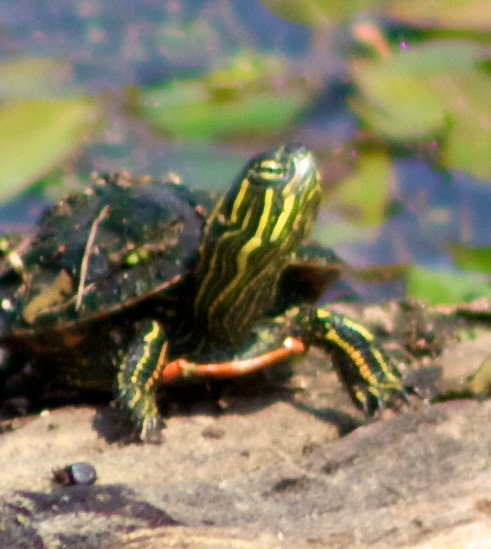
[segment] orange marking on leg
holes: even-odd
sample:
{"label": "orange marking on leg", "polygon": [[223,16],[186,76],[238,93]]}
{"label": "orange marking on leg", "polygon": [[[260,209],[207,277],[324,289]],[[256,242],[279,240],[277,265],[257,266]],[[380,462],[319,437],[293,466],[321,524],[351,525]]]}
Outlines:
{"label": "orange marking on leg", "polygon": [[182,376],[183,370],[191,364],[185,359],[176,359],[165,366],[160,376],[160,383],[169,383]]}
{"label": "orange marking on leg", "polygon": [[271,365],[281,360],[294,355],[302,354],[306,348],[302,341],[294,338],[287,338],[284,343],[284,347],[279,348],[254,358],[238,361],[231,361],[219,363],[197,364],[190,362],[185,359],[178,359],[166,365],[161,377],[161,382],[166,383],[183,376],[196,377],[208,377],[216,379],[225,379],[249,373]]}
{"label": "orange marking on leg", "polygon": [[85,334],[77,334],[70,332],[67,330],[63,332],[62,331],[63,337],[63,341],[66,346],[75,346],[79,344],[85,337]]}

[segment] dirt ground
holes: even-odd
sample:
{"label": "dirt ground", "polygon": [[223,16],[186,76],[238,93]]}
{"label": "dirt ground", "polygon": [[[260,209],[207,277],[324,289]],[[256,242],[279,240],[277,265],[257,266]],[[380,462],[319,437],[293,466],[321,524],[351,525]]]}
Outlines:
{"label": "dirt ground", "polygon": [[[0,438],[0,547],[25,549],[84,548],[144,549],[168,547],[183,548],[398,548],[491,548],[491,400],[463,397],[467,377],[477,369],[491,349],[491,336],[485,329],[473,338],[447,343],[442,356],[428,365],[430,374],[435,365],[441,368],[437,383],[446,400],[435,404],[415,403],[399,413],[387,411],[381,419],[366,423],[354,408],[323,355],[313,350],[298,367],[287,391],[265,382],[256,386],[244,377],[223,393],[221,413],[212,399],[170,405],[162,445],[110,443],[107,407],[69,406],[4,423]],[[88,486],[58,486],[52,482],[52,470],[77,462],[89,462],[97,471],[97,482]]]}

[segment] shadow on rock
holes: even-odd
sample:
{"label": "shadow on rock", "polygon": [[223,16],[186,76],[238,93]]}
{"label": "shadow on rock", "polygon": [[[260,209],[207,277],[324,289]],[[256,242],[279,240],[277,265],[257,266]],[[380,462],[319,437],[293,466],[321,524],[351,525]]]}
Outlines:
{"label": "shadow on rock", "polygon": [[[161,526],[174,526],[183,524],[171,517],[161,509],[147,502],[139,500],[132,490],[120,485],[107,485],[103,486],[78,486],[57,488],[51,493],[43,492],[17,491],[11,501],[0,503],[0,547],[45,547],[40,532],[48,528],[61,546],[77,548],[82,547],[89,549],[99,547],[102,541],[107,541],[118,532],[129,532],[142,527],[155,528]],[[82,527],[83,522],[87,523],[87,514],[90,519],[90,531]]]}

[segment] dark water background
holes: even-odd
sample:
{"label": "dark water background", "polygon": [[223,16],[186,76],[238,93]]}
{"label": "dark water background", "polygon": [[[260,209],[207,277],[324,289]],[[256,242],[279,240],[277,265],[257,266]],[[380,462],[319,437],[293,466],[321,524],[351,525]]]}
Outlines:
{"label": "dark water background", "polygon": [[[274,16],[256,0],[43,0],[3,0],[0,7],[0,61],[33,56],[59,58],[70,61],[66,84],[80,87],[85,94],[100,97],[105,109],[105,121],[74,154],[72,164],[82,183],[92,170],[115,171],[127,168],[135,175],[146,173],[158,178],[170,170],[180,174],[187,185],[223,190],[251,154],[283,141],[300,141],[317,152],[325,178],[335,180],[340,163],[342,176],[349,172],[349,162],[332,162],[332,151],[343,147],[349,152],[356,135],[357,121],[347,102],[351,91],[347,70],[347,53],[350,40],[348,27],[340,24],[334,29],[316,29],[287,22]],[[314,235],[323,244],[331,246],[350,264],[357,267],[388,264],[416,264],[438,268],[452,268],[452,260],[448,247],[450,242],[463,242],[469,246],[482,246],[491,243],[491,194],[486,183],[464,173],[450,170],[444,174],[416,155],[392,157],[395,178],[389,211],[381,225],[364,229],[356,228],[326,202],[319,216]],[[297,73],[316,90],[292,124],[280,132],[260,140],[232,139],[225,142],[196,139],[170,139],[157,134],[141,119],[126,112],[123,105],[125,89],[129,84],[138,87],[156,85],[167,79],[198,78],[215,69],[217,59],[245,51],[263,52],[287,60],[290,72]],[[26,232],[46,205],[67,189],[21,192],[0,207],[0,231],[16,230]],[[404,294],[404,281],[385,284],[355,284],[357,290],[365,300]],[[79,185],[71,180],[68,188]]]}

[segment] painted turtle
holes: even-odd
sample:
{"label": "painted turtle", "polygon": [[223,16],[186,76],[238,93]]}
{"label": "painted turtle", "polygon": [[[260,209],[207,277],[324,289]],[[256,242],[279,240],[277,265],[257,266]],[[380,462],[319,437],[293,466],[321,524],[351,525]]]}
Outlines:
{"label": "painted turtle", "polygon": [[32,234],[19,241],[18,236],[5,237],[0,244],[4,251],[0,263],[0,345],[5,350],[2,367],[29,363],[44,386],[105,387],[116,377],[116,402],[128,413],[141,440],[150,440],[158,430],[158,412],[155,400],[156,384],[180,377],[228,377],[261,368],[284,358],[305,353],[311,344],[333,354],[333,364],[355,403],[370,415],[393,393],[406,396],[398,371],[390,365],[370,331],[348,318],[312,304],[335,277],[329,252],[314,246],[301,246],[315,219],[321,198],[320,176],[311,151],[294,143],[259,155],[250,160],[219,201],[204,192],[192,191],[179,184],[131,178],[126,174],[101,177],[84,193],[72,194],[60,200],[44,213]]}

